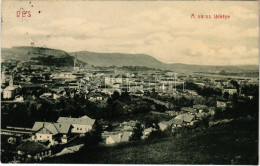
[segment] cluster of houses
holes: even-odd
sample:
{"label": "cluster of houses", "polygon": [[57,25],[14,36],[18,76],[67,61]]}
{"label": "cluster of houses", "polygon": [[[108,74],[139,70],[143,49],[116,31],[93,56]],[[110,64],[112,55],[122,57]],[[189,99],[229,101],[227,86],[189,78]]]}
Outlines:
{"label": "cluster of houses", "polygon": [[[44,71],[44,66],[40,66],[40,69],[32,66],[30,69],[34,74],[29,75],[27,70],[23,70],[17,67],[19,71],[19,75],[11,74],[15,71],[2,71],[2,79],[1,90],[4,100],[12,100],[18,102],[25,100],[23,94],[17,94],[17,89],[26,87],[32,84],[34,78],[39,78],[36,86],[47,87],[51,92],[46,92],[39,97],[44,98],[48,98],[57,99],[61,96],[67,95],[63,89],[71,89],[76,90],[79,92],[84,92],[92,102],[97,102],[104,100],[104,96],[100,96],[100,92],[109,96],[116,90],[120,92],[124,89],[133,94],[139,96],[143,96],[145,92],[155,90],[159,96],[168,95],[175,97],[176,86],[183,87],[180,91],[193,96],[198,96],[197,91],[185,89],[186,86],[184,80],[190,80],[200,87],[209,86],[221,89],[223,94],[227,93],[231,95],[238,93],[237,89],[232,85],[228,79],[204,78],[201,76],[188,76],[184,74],[179,74],[178,78],[173,75],[177,73],[158,71],[137,71],[133,72],[125,71],[124,68],[116,70],[112,70],[105,68],[100,70],[76,71],[72,71],[57,69],[53,71],[47,68]],[[250,83],[250,80],[239,80],[239,83]],[[21,75],[24,78],[31,78],[28,80],[20,79]],[[10,76],[5,76],[7,72],[11,73]],[[91,91],[96,93],[94,94],[87,94]],[[16,79],[14,86],[13,79]],[[7,80],[9,80],[9,85],[7,81]]]}
{"label": "cluster of houses", "polygon": [[58,122],[35,122],[35,123],[31,130],[33,134],[32,134],[31,138],[27,140],[17,147],[18,155],[24,156],[24,154],[27,158],[40,159],[53,155],[52,152],[52,146],[60,144],[65,144],[69,141],[76,137],[80,135],[83,135],[88,132],[92,130],[95,123],[95,120],[88,117],[88,116],[84,116],[79,118],[64,117],[60,117],[57,121]]}
{"label": "cluster of houses", "polygon": [[[122,142],[126,142],[129,141],[130,137],[133,133],[130,131],[123,131],[125,132],[121,132],[117,134],[107,135],[107,139],[106,137],[105,142],[107,144],[113,144]],[[107,133],[103,134],[104,137],[105,135]]]}
{"label": "cluster of houses", "polygon": [[79,118],[64,117],[60,117],[55,123],[51,122],[35,122],[34,126],[33,126],[32,130],[35,134],[32,136],[32,140],[39,141],[37,142],[49,141],[50,144],[53,145],[60,143],[67,143],[69,134],[84,134],[92,130],[95,120],[88,117],[88,116],[84,116]]}
{"label": "cluster of houses", "polygon": [[172,130],[185,126],[194,126],[197,122],[203,118],[214,115],[215,113],[215,111],[211,108],[206,107],[208,106],[202,105],[193,105],[193,108],[189,107],[182,107],[180,112],[171,111],[167,111],[166,114],[170,116],[175,116],[174,118],[168,121],[163,121],[158,124],[160,129],[161,130],[163,131],[169,127],[172,127]]}
{"label": "cluster of houses", "polygon": [[105,144],[112,144],[121,142],[125,142],[129,141],[130,138],[133,133],[134,128],[135,128],[137,123],[140,123],[137,121],[132,120],[127,122],[125,121],[116,126],[113,131],[109,132],[105,131],[102,133],[102,137],[104,140]]}
{"label": "cluster of houses", "polygon": [[[166,115],[174,117],[168,121],[162,121],[158,123],[159,129],[162,131],[166,130],[169,127],[171,127],[173,132],[174,129],[186,126],[193,126],[198,122],[204,118],[209,117],[207,116],[212,116],[216,113],[215,112],[212,108],[210,108],[205,105],[195,105],[191,108],[192,107],[184,107],[180,109],[182,110],[178,112],[174,111],[166,111]],[[108,132],[106,131],[102,133],[102,136],[106,144],[114,144],[116,143],[129,141],[129,139],[133,133],[134,128],[135,128],[137,123],[140,123],[137,121],[132,120],[128,122],[123,122],[118,125],[112,132]],[[153,127],[145,128],[145,127],[142,123],[141,126],[143,129],[143,134],[142,139],[146,139],[150,134],[152,132],[156,130],[158,130]]]}
{"label": "cluster of houses", "polygon": [[[93,129],[95,123],[95,119],[92,119],[87,116],[84,116],[79,118],[64,117],[60,117],[56,122],[35,122],[31,130],[32,136],[17,147],[17,151],[19,156],[26,156],[28,159],[32,158],[38,160],[55,155],[59,155],[76,152],[83,145],[79,145],[71,147],[67,147],[58,153],[54,154],[51,148],[56,145],[66,145],[69,141],[78,136],[83,135]],[[166,111],[167,115],[175,117],[168,121],[162,121],[158,123],[159,129],[163,131],[169,127],[173,129],[185,126],[192,126],[202,118],[214,114],[214,110],[204,105],[194,105],[193,108],[187,107],[183,107],[180,112],[170,111]],[[111,132],[105,131],[102,133],[103,143],[110,145],[123,142],[128,142],[133,134],[134,130],[136,126],[139,122],[135,120],[129,120],[131,121],[119,123]],[[158,130],[152,127],[146,128],[142,123],[141,126],[143,129],[143,134],[142,139],[146,139],[152,131]]]}

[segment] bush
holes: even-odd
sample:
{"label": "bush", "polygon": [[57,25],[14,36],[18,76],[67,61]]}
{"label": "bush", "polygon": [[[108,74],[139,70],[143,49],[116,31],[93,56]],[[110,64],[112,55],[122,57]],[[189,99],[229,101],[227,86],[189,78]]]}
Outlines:
{"label": "bush", "polygon": [[187,127],[183,127],[181,128],[177,128],[173,131],[173,135],[176,137],[186,137],[191,136],[190,131],[191,130]]}
{"label": "bush", "polygon": [[140,141],[143,134],[143,130],[140,123],[137,123],[133,131],[133,133],[131,137],[130,136],[130,141]]}
{"label": "bush", "polygon": [[164,132],[160,130],[155,130],[157,131],[152,131],[148,137],[148,140],[151,140],[163,138],[166,136],[165,132]]}

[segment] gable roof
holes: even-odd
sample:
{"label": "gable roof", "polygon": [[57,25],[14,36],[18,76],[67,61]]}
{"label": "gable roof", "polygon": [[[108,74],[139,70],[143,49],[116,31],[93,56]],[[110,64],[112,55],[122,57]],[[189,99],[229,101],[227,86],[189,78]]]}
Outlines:
{"label": "gable roof", "polygon": [[66,134],[69,132],[71,125],[70,124],[62,123],[55,123],[55,125],[59,131],[59,133]]}
{"label": "gable roof", "polygon": [[6,91],[12,91],[18,88],[16,87],[18,86],[11,86],[11,85],[7,87],[3,90]]}
{"label": "gable roof", "polygon": [[33,125],[32,131],[39,132],[45,134],[52,134],[54,135],[59,133],[58,130],[53,123],[47,122],[35,122],[34,127]]}
{"label": "gable roof", "polygon": [[128,141],[130,137],[132,134],[132,132],[123,132],[122,136],[121,141]]}
{"label": "gable roof", "polygon": [[80,118],[61,117],[56,121],[59,123],[73,124],[88,125],[93,125],[95,123],[95,119],[92,119],[87,116],[84,116]]}
{"label": "gable roof", "polygon": [[149,128],[144,129],[144,132],[152,132],[153,128],[151,127]]}
{"label": "gable roof", "polygon": [[196,109],[202,109],[203,110],[209,108],[205,105],[196,104],[198,105],[193,105],[193,108]]}
{"label": "gable roof", "polygon": [[172,124],[168,122],[170,121],[161,121],[161,122],[157,124],[161,127],[165,126],[166,127]]}
{"label": "gable roof", "polygon": [[175,125],[181,125],[183,123],[183,119],[172,119],[169,121],[167,121],[173,125],[177,124]]}
{"label": "gable roof", "polygon": [[59,123],[43,122],[35,122],[34,127],[33,125],[32,131],[42,133],[51,134],[55,135],[59,133],[65,134],[68,133],[70,128],[70,124],[63,123]]}
{"label": "gable roof", "polygon": [[17,147],[17,150],[24,152],[28,154],[37,154],[35,153],[39,152],[49,149],[49,148],[42,144],[34,141],[27,141],[21,144],[21,145]]}
{"label": "gable roof", "polygon": [[195,113],[196,112],[193,108],[187,107],[182,107],[181,110],[182,111]]}
{"label": "gable roof", "polygon": [[181,114],[177,116],[173,119],[182,119],[183,121],[183,114]]}
{"label": "gable roof", "polygon": [[120,134],[115,134],[117,135],[112,135],[108,137],[109,139],[109,137],[113,140],[115,141],[113,142],[120,142],[121,141],[121,137]]}
{"label": "gable roof", "polygon": [[206,113],[196,113],[195,116],[199,118],[203,117],[205,114]]}
{"label": "gable roof", "polygon": [[176,119],[175,118],[168,121],[163,121],[158,124],[163,124],[167,126],[170,126],[175,124],[180,125],[182,124],[184,120],[182,119],[185,117],[181,116],[180,118]]}
{"label": "gable roof", "polygon": [[186,114],[182,114],[177,116],[173,119],[179,119],[184,121],[185,122],[191,122],[195,116],[196,115]]}
{"label": "gable roof", "polygon": [[184,119],[182,119],[186,122],[190,122],[194,119],[195,115],[187,114],[182,114],[184,115]]}

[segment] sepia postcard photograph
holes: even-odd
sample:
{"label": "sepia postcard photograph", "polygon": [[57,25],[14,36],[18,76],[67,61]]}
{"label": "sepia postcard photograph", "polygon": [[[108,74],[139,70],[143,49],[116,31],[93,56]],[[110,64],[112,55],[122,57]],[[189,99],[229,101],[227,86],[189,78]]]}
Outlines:
{"label": "sepia postcard photograph", "polygon": [[259,1],[136,1],[46,0],[1,0],[1,156],[1,164],[26,164],[30,163],[43,164],[126,164],[213,165],[259,165]]}

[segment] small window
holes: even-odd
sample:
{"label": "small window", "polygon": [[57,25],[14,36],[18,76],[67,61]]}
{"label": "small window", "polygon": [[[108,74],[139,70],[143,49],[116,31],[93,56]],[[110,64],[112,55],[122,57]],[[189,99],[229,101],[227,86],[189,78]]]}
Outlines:
{"label": "small window", "polygon": [[82,130],[82,128],[79,129]]}

